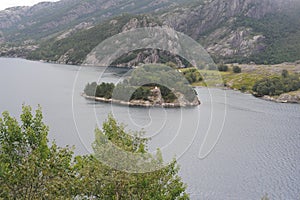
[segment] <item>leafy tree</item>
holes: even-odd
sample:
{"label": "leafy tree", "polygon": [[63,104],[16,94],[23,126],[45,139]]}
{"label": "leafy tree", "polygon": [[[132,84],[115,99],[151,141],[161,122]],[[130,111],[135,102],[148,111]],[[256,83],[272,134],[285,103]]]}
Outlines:
{"label": "leafy tree", "polygon": [[224,64],[219,64],[218,66],[218,70],[222,72],[227,72],[228,70],[228,66]]}
{"label": "leafy tree", "polygon": [[113,91],[115,87],[116,86],[112,83],[104,83],[104,82],[99,85],[95,82],[91,83],[91,84],[89,83],[87,84],[84,90],[84,93],[89,96],[103,97],[108,99],[112,98]]}
{"label": "leafy tree", "polygon": [[283,70],[281,75],[282,75],[283,78],[287,78],[289,76],[289,72],[287,70]]}
{"label": "leafy tree", "polygon": [[236,73],[241,73],[242,70],[241,69],[239,66],[233,66],[233,72]]}
{"label": "leafy tree", "polygon": [[174,94],[172,90],[171,90],[167,87],[159,85],[157,86],[159,87],[161,91],[162,97],[165,101],[166,102],[170,103],[175,101],[177,98],[175,94]]}
{"label": "leafy tree", "polygon": [[192,69],[185,70],[183,73],[185,77],[188,81],[191,84],[197,82],[204,80],[203,79],[201,75],[201,74],[198,69],[194,68],[190,68]]}
{"label": "leafy tree", "polygon": [[97,86],[96,93],[96,97],[102,97],[107,99],[111,99],[113,94],[113,91],[115,87],[116,86],[112,83],[103,83],[105,82],[101,83],[101,84]]}
{"label": "leafy tree", "polygon": [[21,125],[19,125],[16,119],[12,117],[6,112],[3,113],[3,118],[0,118],[0,183],[1,187],[0,192],[0,198],[9,199],[38,199],[47,198],[51,199],[58,198],[62,198],[67,199],[72,197],[74,192],[72,186],[74,175],[71,163],[73,152],[67,148],[59,148],[54,142],[49,148],[47,144],[48,127],[42,121],[43,118],[40,106],[37,111],[34,117],[29,106],[23,106],[23,112],[21,115]]}
{"label": "leafy tree", "polygon": [[128,85],[123,83],[120,83],[116,85],[113,93],[113,98],[117,100],[128,101],[133,97],[129,96],[134,93],[136,89],[135,87],[131,86]]}
{"label": "leafy tree", "polygon": [[[21,115],[21,125],[5,111],[0,119],[0,199],[115,199],[164,199],[168,200],[189,198],[185,191],[186,186],[178,175],[178,166],[175,160],[165,168],[162,164],[162,157],[159,150],[156,158],[147,153],[146,140],[139,137],[141,133],[131,133],[125,132],[124,126],[117,123],[115,119],[109,116],[107,121],[103,123],[103,130],[95,129],[96,139],[93,146],[95,154],[86,156],[78,156],[73,160],[73,151],[69,148],[59,148],[54,142],[48,147],[48,128],[42,121],[43,118],[40,106],[36,111],[35,117],[32,114],[32,109],[28,106],[23,106],[23,112]],[[147,173],[127,173],[123,171],[119,171],[100,162],[99,156],[107,155],[110,159],[117,159],[118,162],[126,161],[129,167],[138,164],[121,155],[114,158],[110,158],[109,152],[111,149],[106,147],[109,141],[124,151],[135,153],[141,153],[151,164],[162,167],[155,171]]]}
{"label": "leafy tree", "polygon": [[[93,146],[95,154],[87,157],[78,157],[76,166],[79,170],[80,177],[81,193],[83,196],[92,197],[99,199],[164,199],[168,200],[179,199],[187,199],[189,198],[185,191],[185,186],[178,175],[178,167],[176,161],[165,167],[162,166],[162,159],[159,152],[157,158],[147,153],[146,144],[147,140],[140,138],[142,132],[126,132],[123,124],[118,124],[112,116],[109,116],[107,121],[103,123],[103,130],[96,129],[96,139]],[[117,163],[119,166],[127,168],[134,167],[138,164],[134,162],[127,156],[113,154],[116,148],[109,145],[109,141],[122,150],[131,153],[138,153],[145,156],[145,160],[152,160],[149,162],[162,168],[152,172],[144,173],[130,173],[109,167],[99,161],[104,159],[111,163]]]}
{"label": "leafy tree", "polygon": [[90,83],[87,84],[84,90],[84,93],[89,96],[96,96],[97,84],[98,83],[94,82],[90,84]]}
{"label": "leafy tree", "polygon": [[149,97],[151,93],[150,88],[143,86],[141,87],[140,87],[137,89],[136,89],[131,98],[131,100],[148,100],[148,96]]}
{"label": "leafy tree", "polygon": [[259,96],[269,95],[272,96],[279,95],[288,92],[295,91],[299,89],[300,89],[300,81],[299,76],[298,74],[294,74],[290,75],[286,72],[282,72],[282,76],[280,77],[265,78],[256,82],[253,87],[253,91]]}

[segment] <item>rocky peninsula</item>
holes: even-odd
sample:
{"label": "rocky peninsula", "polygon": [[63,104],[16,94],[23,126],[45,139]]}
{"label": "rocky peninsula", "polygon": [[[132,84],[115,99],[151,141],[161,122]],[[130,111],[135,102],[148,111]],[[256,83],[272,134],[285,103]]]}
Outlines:
{"label": "rocky peninsula", "polygon": [[177,99],[172,102],[166,102],[163,97],[161,93],[160,87],[156,87],[152,89],[151,88],[151,92],[147,99],[134,99],[126,101],[112,98],[99,97],[93,96],[89,96],[85,93],[80,94],[85,98],[85,99],[99,102],[108,103],[126,106],[135,107],[143,107],[147,108],[152,107],[172,108],[191,107],[197,106],[201,104],[198,98],[196,96],[195,98],[192,102],[188,101],[184,96],[184,95],[178,92],[176,93]]}
{"label": "rocky peninsula", "polygon": [[[173,108],[197,106],[201,104],[198,98],[197,93],[185,77],[184,74],[166,65],[155,65],[144,65],[137,68],[130,72],[123,81],[117,84],[102,82],[99,86],[96,82],[88,83],[86,86],[82,95],[87,99],[101,102],[112,103],[121,105],[143,107],[156,107]],[[193,71],[191,73],[196,77],[197,73]]]}

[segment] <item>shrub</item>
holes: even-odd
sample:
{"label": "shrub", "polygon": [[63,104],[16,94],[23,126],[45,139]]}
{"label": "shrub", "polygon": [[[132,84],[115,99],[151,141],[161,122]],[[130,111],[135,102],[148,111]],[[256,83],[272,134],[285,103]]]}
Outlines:
{"label": "shrub", "polygon": [[220,64],[218,67],[218,70],[222,72],[227,72],[228,70],[228,66],[224,64]]}
{"label": "shrub", "polygon": [[300,80],[298,74],[293,74],[295,75],[287,75],[279,77],[267,78],[257,81],[253,87],[253,91],[259,96],[269,95],[272,96],[280,95],[287,92],[295,91],[299,89],[300,89]]}
{"label": "shrub", "polygon": [[233,66],[233,72],[236,73],[241,73],[242,71],[240,67],[238,66]]}

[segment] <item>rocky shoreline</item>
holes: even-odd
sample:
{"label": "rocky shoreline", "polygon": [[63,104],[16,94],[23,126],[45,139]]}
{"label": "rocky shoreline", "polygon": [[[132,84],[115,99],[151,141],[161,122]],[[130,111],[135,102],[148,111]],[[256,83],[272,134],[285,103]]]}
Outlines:
{"label": "rocky shoreline", "polygon": [[300,92],[297,92],[299,93],[293,95],[288,93],[283,94],[279,96],[273,97],[269,96],[265,95],[267,96],[260,97],[261,99],[274,102],[279,103],[285,103],[300,104]]}
{"label": "rocky shoreline", "polygon": [[93,96],[89,96],[84,93],[82,93],[81,96],[88,100],[96,101],[99,102],[108,103],[126,106],[135,107],[143,107],[148,108],[153,107],[172,108],[191,107],[199,106],[201,104],[199,100],[198,99],[191,103],[182,102],[172,103],[157,103],[148,101],[140,100],[124,101],[113,99],[109,99],[98,97]]}
{"label": "rocky shoreline", "polygon": [[[136,101],[128,102],[116,100],[102,98],[98,97],[88,96],[83,93],[83,94],[80,95],[82,96],[89,100],[93,100],[95,101],[107,103],[112,103],[116,104],[129,106],[144,107],[166,107],[172,108],[197,106],[201,104],[199,100],[197,105],[197,103],[193,103],[189,105],[183,105],[171,103],[164,103],[160,105],[158,104],[154,105],[149,102],[145,101]],[[254,97],[259,98],[267,101],[271,101],[277,103],[285,103],[296,104],[300,104],[300,91],[296,92],[293,93],[295,94],[285,93],[279,96],[269,96],[267,95],[260,97],[250,92],[243,92],[241,93],[252,94]],[[57,62],[52,62],[44,60],[36,61],[36,62],[47,63],[62,64]],[[222,89],[228,90],[241,91],[237,89],[229,87],[225,87]],[[10,58],[15,58],[13,57],[7,57]],[[28,60],[29,59],[23,58],[24,59]],[[67,64],[70,65],[72,64]],[[218,88],[220,87],[215,87]]]}

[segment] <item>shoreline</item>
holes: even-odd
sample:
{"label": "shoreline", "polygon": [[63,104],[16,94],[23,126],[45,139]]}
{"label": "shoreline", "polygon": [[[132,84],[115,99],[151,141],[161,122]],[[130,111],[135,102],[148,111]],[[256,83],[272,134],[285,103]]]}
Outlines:
{"label": "shoreline", "polygon": [[[269,101],[277,103],[292,104],[300,104],[300,97],[299,95],[297,100],[292,98],[297,98],[298,97],[294,96],[290,95],[286,93],[278,97],[274,97],[266,95],[262,97],[257,97],[255,98],[259,98],[266,101]],[[300,92],[299,94],[300,96]],[[254,94],[253,96],[255,96]],[[286,98],[283,98],[284,97]]]}
{"label": "shoreline", "polygon": [[154,104],[149,101],[140,100],[124,101],[112,99],[103,98],[101,97],[89,96],[84,93],[81,93],[81,96],[88,100],[97,101],[95,102],[109,103],[123,106],[136,107],[151,108],[151,107],[170,108],[181,108],[196,107],[200,105],[201,104],[199,100],[197,102],[181,104],[182,103],[168,103]]}
{"label": "shoreline", "polygon": [[[268,96],[267,95],[262,97],[255,96],[253,93],[249,92],[246,93],[234,88],[228,87],[222,88],[218,87],[214,87],[224,90],[229,90],[238,91],[243,94],[250,94],[254,96],[256,98],[261,99],[266,101],[270,101],[276,103],[298,104],[300,104],[300,96],[298,97],[299,99],[292,99],[293,97],[294,96],[287,93],[285,93],[278,97]],[[147,104],[139,106],[140,105],[131,105],[125,102],[122,102],[118,100],[110,100],[110,101],[103,99],[94,99],[100,97],[83,96],[86,98],[90,100],[107,103],[115,103],[115,104],[140,107],[151,107],[155,106],[156,107],[162,107],[162,105],[151,105]],[[22,57],[17,57],[1,56],[0,58],[11,59],[21,59],[29,61],[47,64],[66,65],[82,67],[87,66],[85,65],[64,64],[63,63],[55,62],[51,62],[44,60],[32,60]],[[184,107],[179,105],[175,106],[171,105],[165,105],[166,107],[169,106],[172,108]],[[286,63],[281,63],[283,64],[277,64],[274,66],[288,64]],[[199,87],[200,88],[204,86],[193,86],[195,87]],[[284,95],[285,98],[279,98]],[[296,62],[294,63],[288,63],[289,64],[296,64]],[[117,68],[123,68],[121,67],[116,67]],[[109,66],[111,67],[115,67],[115,66]],[[192,105],[190,107],[194,106],[196,105]],[[299,95],[300,95],[300,91],[299,90]]]}

